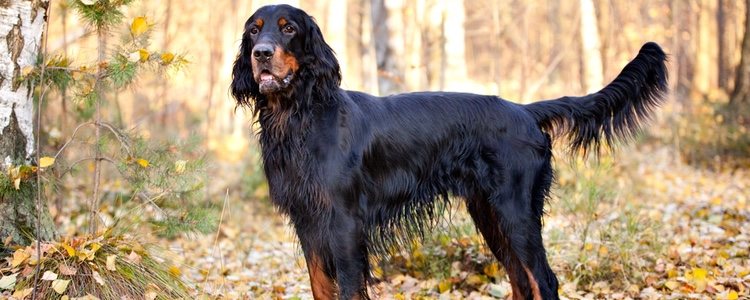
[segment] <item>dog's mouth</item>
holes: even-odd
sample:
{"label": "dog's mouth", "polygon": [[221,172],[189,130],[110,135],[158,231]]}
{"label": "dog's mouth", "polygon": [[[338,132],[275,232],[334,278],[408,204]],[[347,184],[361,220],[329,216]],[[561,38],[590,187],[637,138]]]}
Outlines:
{"label": "dog's mouth", "polygon": [[261,94],[269,94],[277,92],[283,90],[289,86],[293,78],[293,73],[289,72],[287,75],[282,78],[280,76],[274,75],[271,71],[267,70],[262,70],[258,76],[257,80],[260,90]]}

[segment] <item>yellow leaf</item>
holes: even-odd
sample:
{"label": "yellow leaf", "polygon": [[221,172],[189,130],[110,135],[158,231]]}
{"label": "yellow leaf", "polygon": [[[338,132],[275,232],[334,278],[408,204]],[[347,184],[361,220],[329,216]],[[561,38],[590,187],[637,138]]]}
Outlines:
{"label": "yellow leaf", "polygon": [[147,61],[150,57],[150,53],[145,49],[144,50],[143,48],[138,50],[140,58],[140,61],[143,62]]}
{"label": "yellow leaf", "polygon": [[149,166],[149,161],[145,159],[141,158],[140,158],[136,161],[141,167],[146,168]]}
{"label": "yellow leaf", "polygon": [[55,292],[59,294],[63,294],[66,290],[70,282],[70,280],[66,280],[58,279],[52,282],[51,286]]}
{"label": "yellow leaf", "polygon": [[702,268],[693,268],[691,274],[692,272],[692,282],[695,288],[696,293],[697,292],[703,292],[706,288],[708,283],[707,278],[707,270]]}
{"label": "yellow leaf", "polygon": [[97,243],[92,243],[90,246],[91,250],[95,253],[96,252],[101,248],[101,244]]}
{"label": "yellow leaf", "polygon": [[22,68],[21,73],[22,76],[25,77],[32,73],[34,69],[34,67],[30,66],[26,66]]}
{"label": "yellow leaf", "polygon": [[11,267],[16,267],[20,265],[27,259],[32,256],[23,249],[18,249],[13,253],[13,257],[11,261]]}
{"label": "yellow leaf", "polygon": [[175,162],[175,170],[177,174],[180,174],[184,172],[186,167],[186,163],[188,163],[184,160],[179,160]]}
{"label": "yellow leaf", "polygon": [[115,266],[116,259],[116,255],[108,255],[106,259],[106,269],[110,271],[116,271],[116,264]]}
{"label": "yellow leaf", "polygon": [[738,298],[738,293],[736,291],[732,290],[727,294],[727,299],[730,300],[737,300]]}
{"label": "yellow leaf", "polygon": [[170,52],[166,52],[161,55],[161,59],[163,64],[166,65],[170,63],[174,60],[175,55]]}
{"label": "yellow leaf", "polygon": [[450,280],[446,279],[444,280],[442,280],[438,285],[438,291],[439,293],[443,293],[450,290],[452,286],[452,282]]}
{"label": "yellow leaf", "polygon": [[669,280],[663,285],[666,287],[670,290],[674,290],[679,287],[679,283],[677,281]]}
{"label": "yellow leaf", "polygon": [[137,37],[144,33],[148,30],[149,26],[146,17],[143,16],[139,17],[135,17],[131,25],[131,34],[135,37]]}
{"label": "yellow leaf", "polygon": [[499,267],[498,263],[494,262],[484,267],[483,272],[484,270],[484,274],[490,277],[497,277],[499,272]]}
{"label": "yellow leaf", "polygon": [[77,254],[76,253],[75,249],[68,245],[64,242],[60,244],[66,251],[69,257],[73,257]]}
{"label": "yellow leaf", "polygon": [[176,266],[173,266],[169,267],[169,273],[176,277],[178,277],[182,275],[180,268]]}
{"label": "yellow leaf", "polygon": [[12,298],[19,299],[25,299],[30,295],[32,294],[33,288],[25,288],[27,289],[17,290],[13,293]]}
{"label": "yellow leaf", "polygon": [[694,280],[697,281],[702,280],[706,280],[707,276],[707,270],[702,268],[693,268],[692,271],[692,275]]}
{"label": "yellow leaf", "polygon": [[481,286],[487,280],[483,280],[482,276],[481,276],[474,274],[468,276],[465,281],[466,283],[467,284],[471,286]]}
{"label": "yellow leaf", "polygon": [[44,156],[46,157],[41,157],[39,163],[39,167],[44,168],[53,165],[55,161],[55,158],[51,157],[48,157]]}
{"label": "yellow leaf", "polygon": [[667,274],[668,278],[673,278],[678,276],[678,273],[676,269],[671,269],[667,271]]}
{"label": "yellow leaf", "polygon": [[20,178],[15,178],[13,182],[14,186],[14,187],[16,190],[20,190],[20,188],[21,178],[19,177]]}

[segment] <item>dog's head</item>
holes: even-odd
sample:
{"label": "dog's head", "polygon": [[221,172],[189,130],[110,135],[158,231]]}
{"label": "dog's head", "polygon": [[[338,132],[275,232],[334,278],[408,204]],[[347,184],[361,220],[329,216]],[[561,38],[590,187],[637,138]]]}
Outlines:
{"label": "dog's head", "polygon": [[291,98],[297,92],[310,91],[304,86],[313,86],[321,82],[332,82],[339,86],[341,78],[339,65],[331,48],[325,43],[321,31],[312,17],[303,11],[288,5],[270,5],[259,8],[245,23],[240,50],[233,67],[231,93],[240,105],[251,104],[251,100],[259,101],[269,98]]}

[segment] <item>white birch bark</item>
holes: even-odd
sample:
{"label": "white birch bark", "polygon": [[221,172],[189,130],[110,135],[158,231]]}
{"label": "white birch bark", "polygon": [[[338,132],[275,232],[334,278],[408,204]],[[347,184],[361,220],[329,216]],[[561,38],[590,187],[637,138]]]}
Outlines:
{"label": "white birch bark", "polygon": [[[11,137],[2,136],[4,132],[12,132],[5,129],[9,126],[17,126],[25,141],[25,162],[30,162],[35,148],[33,133],[33,111],[32,90],[27,86],[18,82],[23,70],[33,66],[40,49],[41,39],[45,24],[45,12],[43,8],[33,9],[35,1],[25,0],[7,0],[0,2],[0,135],[4,140]],[[5,153],[4,149],[0,149],[2,157],[4,168],[11,162],[13,153]],[[15,111],[15,120],[17,124],[11,124],[11,115]]]}
{"label": "white birch bark", "polygon": [[597,91],[602,88],[603,80],[603,69],[600,45],[600,41],[596,18],[596,13],[593,0],[580,0],[581,20],[581,29],[580,29],[582,45],[582,58],[585,89],[587,93],[591,93]]}

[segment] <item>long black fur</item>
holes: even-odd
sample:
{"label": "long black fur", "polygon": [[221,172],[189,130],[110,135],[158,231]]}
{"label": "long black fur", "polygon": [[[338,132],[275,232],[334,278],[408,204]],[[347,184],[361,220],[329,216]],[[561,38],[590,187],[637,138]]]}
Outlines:
{"label": "long black fur", "polygon": [[[647,43],[614,81],[599,92],[581,97],[568,97],[521,105],[493,96],[444,92],[420,92],[378,97],[359,92],[340,89],[341,76],[337,60],[312,18],[304,12],[290,6],[264,6],[247,20],[239,54],[233,68],[231,91],[239,105],[251,106],[260,125],[259,138],[271,199],[283,214],[287,215],[298,236],[309,266],[317,260],[326,276],[336,283],[335,296],[343,299],[368,298],[366,285],[370,277],[370,257],[380,255],[389,246],[402,244],[422,235],[449,204],[449,195],[464,199],[469,212],[492,251],[508,270],[515,293],[531,299],[536,291],[545,299],[557,299],[557,279],[547,263],[541,235],[541,218],[553,178],[550,134],[566,138],[574,150],[598,152],[601,145],[632,136],[663,99],[667,89],[666,55],[656,43]],[[296,27],[296,33],[292,39],[276,39],[276,45],[296,58],[299,65],[289,86],[273,93],[261,94],[253,75],[252,52],[257,37],[248,32],[258,18],[267,20],[259,35],[276,36],[275,20],[282,16]],[[326,297],[313,287],[317,299]]]}

